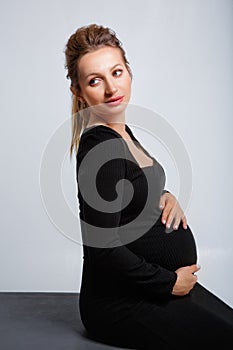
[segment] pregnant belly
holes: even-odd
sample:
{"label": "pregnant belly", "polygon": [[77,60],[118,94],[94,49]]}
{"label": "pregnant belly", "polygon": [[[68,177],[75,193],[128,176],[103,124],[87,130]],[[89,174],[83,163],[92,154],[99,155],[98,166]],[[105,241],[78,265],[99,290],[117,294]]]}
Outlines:
{"label": "pregnant belly", "polygon": [[197,252],[194,237],[191,230],[189,226],[185,231],[180,223],[178,230],[174,230],[167,234],[165,226],[161,223],[156,223],[148,232],[138,239],[131,243],[126,246],[135,253],[144,257],[146,261],[152,263],[161,265],[163,267],[173,271],[180,267],[189,265],[197,263]]}

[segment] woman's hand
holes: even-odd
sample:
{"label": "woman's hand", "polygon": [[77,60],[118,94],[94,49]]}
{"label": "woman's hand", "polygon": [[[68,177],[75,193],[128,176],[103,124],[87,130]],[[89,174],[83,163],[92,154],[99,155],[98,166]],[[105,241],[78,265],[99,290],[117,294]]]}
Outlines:
{"label": "woman's hand", "polygon": [[194,265],[182,267],[178,269],[175,271],[177,275],[177,279],[172,291],[172,294],[178,296],[183,296],[188,294],[197,282],[197,277],[194,273],[200,270],[200,266],[195,264]]}
{"label": "woman's hand", "polygon": [[177,230],[181,221],[182,221],[184,230],[185,229],[187,229],[187,221],[183,211],[180,206],[175,196],[173,195],[169,192],[167,192],[162,195],[160,199],[160,207],[163,211],[161,220],[163,224],[166,224],[167,229],[169,229],[174,219],[173,230]]}

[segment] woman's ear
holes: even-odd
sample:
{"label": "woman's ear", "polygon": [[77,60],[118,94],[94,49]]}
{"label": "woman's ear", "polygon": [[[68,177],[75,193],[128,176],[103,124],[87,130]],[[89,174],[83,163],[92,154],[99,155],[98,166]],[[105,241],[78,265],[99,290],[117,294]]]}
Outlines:
{"label": "woman's ear", "polygon": [[77,92],[75,88],[72,86],[70,86],[70,90],[73,94],[77,96]]}
{"label": "woman's ear", "polygon": [[73,95],[77,97],[79,101],[84,103],[85,101],[78,91],[72,86],[70,86],[70,90],[73,94]]}

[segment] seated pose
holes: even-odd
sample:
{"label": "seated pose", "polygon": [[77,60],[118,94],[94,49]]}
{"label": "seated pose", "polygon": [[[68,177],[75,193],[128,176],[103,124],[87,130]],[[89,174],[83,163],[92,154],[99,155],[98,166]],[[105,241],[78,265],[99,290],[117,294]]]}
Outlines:
{"label": "seated pose", "polygon": [[114,31],[100,25],[92,24],[77,29],[69,38],[65,50],[67,77],[71,80],[72,102],[72,139],[70,149],[70,157],[75,149],[79,208],[83,248],[83,267],[79,303],[81,319],[85,328],[92,338],[107,344],[135,349],[199,349],[204,346],[209,348],[219,346],[224,350],[233,347],[233,312],[232,308],[198,282],[196,273],[200,268],[197,264],[197,252],[195,240],[182,209],[174,195],[164,189],[165,181],[165,173],[163,167],[141,144],[125,120],[125,113],[131,94],[132,73],[123,48]]}

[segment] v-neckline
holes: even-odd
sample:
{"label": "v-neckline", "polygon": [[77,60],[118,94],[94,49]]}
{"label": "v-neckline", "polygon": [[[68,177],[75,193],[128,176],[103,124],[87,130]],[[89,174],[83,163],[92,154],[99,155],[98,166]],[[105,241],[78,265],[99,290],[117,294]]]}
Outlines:
{"label": "v-neckline", "polygon": [[[128,151],[136,164],[140,169],[153,168],[155,164],[155,158],[149,155],[149,154],[139,142],[136,138],[131,130],[127,124],[125,122],[125,131],[127,131],[131,137],[131,139],[134,143],[135,140],[139,145],[143,153],[148,156],[148,158],[152,159],[152,165],[141,167],[140,166],[138,162],[130,150],[128,145],[126,141],[119,132],[112,128],[102,124],[97,124],[84,129],[84,131],[86,131],[92,128],[103,127],[111,130],[112,131],[120,138],[124,141],[127,147]],[[136,147],[138,148],[137,144]]]}

